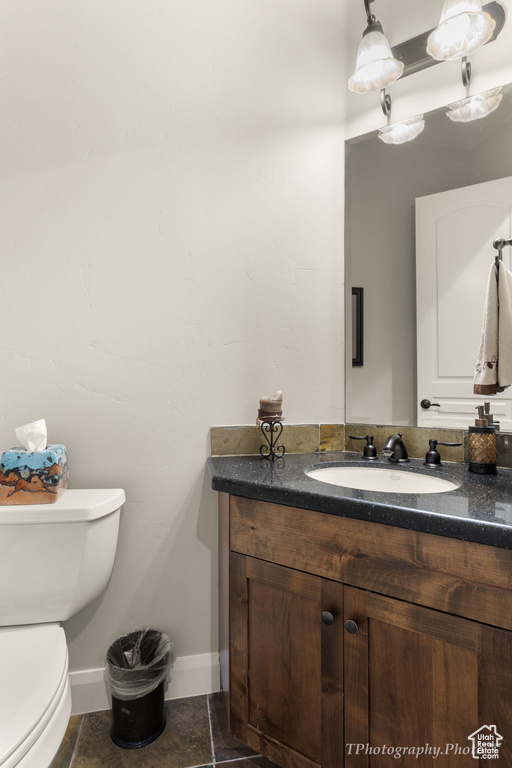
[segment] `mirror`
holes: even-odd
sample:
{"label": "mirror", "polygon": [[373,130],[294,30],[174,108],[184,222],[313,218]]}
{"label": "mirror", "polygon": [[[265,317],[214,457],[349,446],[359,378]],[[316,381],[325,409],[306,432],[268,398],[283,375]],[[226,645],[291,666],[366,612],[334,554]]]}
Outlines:
{"label": "mirror", "polygon": [[[400,145],[387,145],[379,139],[377,131],[346,141],[345,237],[346,335],[346,422],[417,426],[417,397],[415,203],[416,198],[512,176],[512,84],[502,88],[503,99],[497,110],[485,118],[468,123],[455,123],[448,119],[444,108],[425,114],[425,130],[413,141]],[[364,288],[364,315],[362,319],[364,354],[363,366],[353,366],[352,287]],[[476,312],[482,318],[483,306],[454,306],[453,312]],[[489,260],[484,270],[487,276],[495,252],[490,241]],[[475,362],[479,341],[479,337],[475,342]],[[512,232],[502,235],[510,238]]]}

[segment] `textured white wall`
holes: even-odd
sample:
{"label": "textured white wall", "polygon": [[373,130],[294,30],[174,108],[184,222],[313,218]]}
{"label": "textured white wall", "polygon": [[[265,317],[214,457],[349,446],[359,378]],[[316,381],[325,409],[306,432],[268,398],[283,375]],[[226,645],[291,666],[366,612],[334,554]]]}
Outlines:
{"label": "textured white wall", "polygon": [[216,501],[205,474],[210,424],[252,423],[260,394],[282,388],[288,422],[343,420],[342,238],[343,234],[343,138],[345,87],[342,4],[334,0],[223,0],[214,4],[196,0],[91,0],[87,4],[76,0],[3,0],[0,9],[0,240],[2,247],[0,378],[0,447],[13,445],[15,425],[45,416],[51,441],[69,446],[72,487],[124,487],[127,496],[113,576],[106,594],[66,625],[73,671],[101,666],[107,646],[117,635],[148,622],[170,633],[179,656],[206,653],[217,648]]}

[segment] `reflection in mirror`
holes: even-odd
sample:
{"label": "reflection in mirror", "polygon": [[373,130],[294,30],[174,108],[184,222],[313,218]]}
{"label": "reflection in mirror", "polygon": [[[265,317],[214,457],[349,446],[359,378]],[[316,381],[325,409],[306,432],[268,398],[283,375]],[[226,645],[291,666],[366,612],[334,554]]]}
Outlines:
{"label": "reflection in mirror", "polygon": [[[509,177],[512,187],[512,85],[503,87],[500,107],[485,118],[462,124],[448,120],[445,107],[425,115],[425,130],[412,142],[396,146],[381,142],[376,131],[346,142],[346,330],[347,350],[352,350],[352,286],[364,287],[364,365],[355,368],[347,358],[346,423],[440,426],[466,428],[471,423],[474,404],[468,394],[472,389],[473,374],[479,345],[485,292],[490,267],[496,253],[492,248],[493,237],[512,237],[512,201],[499,200],[500,215],[480,216],[456,195],[479,198],[485,182]],[[421,280],[416,287],[416,201],[429,195],[441,200],[447,210],[464,208],[462,232],[455,240],[453,231],[444,238],[441,249],[433,250],[420,270]],[[417,346],[417,328],[429,322],[425,308],[418,324],[416,290],[421,300],[436,291],[444,292],[432,323],[437,336],[431,354],[435,370],[434,378],[418,391],[417,362],[425,357],[425,349]],[[507,391],[494,399],[493,410],[506,430],[512,429],[511,396]],[[465,381],[465,393],[436,394],[438,383],[448,375]],[[468,221],[486,219],[479,234],[469,230]],[[423,412],[418,402],[425,399],[441,404]],[[449,361],[464,357],[463,372]],[[506,247],[502,256],[510,268],[511,249]],[[434,213],[431,221],[444,220],[445,214]],[[434,242],[441,238],[434,226]],[[459,347],[465,354],[452,355]],[[440,195],[449,191],[453,198]],[[438,340],[445,340],[439,349]]]}
{"label": "reflection in mirror", "polygon": [[363,300],[364,292],[362,287],[352,287],[352,366],[363,366],[363,327],[364,305]]}

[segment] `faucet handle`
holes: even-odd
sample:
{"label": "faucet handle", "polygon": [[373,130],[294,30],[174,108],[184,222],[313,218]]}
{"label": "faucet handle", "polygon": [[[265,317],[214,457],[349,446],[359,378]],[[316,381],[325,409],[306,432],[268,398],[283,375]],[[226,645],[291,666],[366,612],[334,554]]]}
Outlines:
{"label": "faucet handle", "polygon": [[438,467],[442,465],[440,453],[437,449],[438,445],[449,447],[457,447],[462,445],[462,443],[449,442],[445,442],[439,441],[435,439],[429,439],[429,450],[426,455],[424,465],[430,467]]}
{"label": "faucet handle", "polygon": [[368,460],[373,460],[377,459],[377,450],[373,443],[374,437],[373,435],[359,436],[352,436],[348,435],[349,439],[356,440],[366,440],[366,444],[363,450],[362,458]]}
{"label": "faucet handle", "polygon": [[443,442],[435,440],[431,442],[435,442],[437,446],[438,445],[449,447],[457,447],[462,446],[462,443],[450,442]]}

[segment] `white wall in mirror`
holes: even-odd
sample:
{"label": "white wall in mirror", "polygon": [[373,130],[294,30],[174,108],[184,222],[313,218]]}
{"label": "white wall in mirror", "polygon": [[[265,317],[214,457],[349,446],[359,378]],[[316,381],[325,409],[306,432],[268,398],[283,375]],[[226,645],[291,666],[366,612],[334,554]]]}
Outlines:
{"label": "white wall in mirror", "polygon": [[[347,422],[378,423],[409,425],[416,423],[416,372],[415,234],[414,207],[416,198],[512,175],[512,86],[503,88],[504,97],[499,109],[485,119],[463,125],[452,123],[442,109],[428,114],[424,132],[413,142],[399,146],[389,146],[382,143],[374,133],[347,141],[346,223],[346,272],[347,298],[352,285],[365,289],[364,328],[364,367],[354,369],[347,359]],[[481,316],[482,307],[472,310]],[[490,260],[494,256],[489,242]],[[347,314],[347,326],[351,319]]]}

